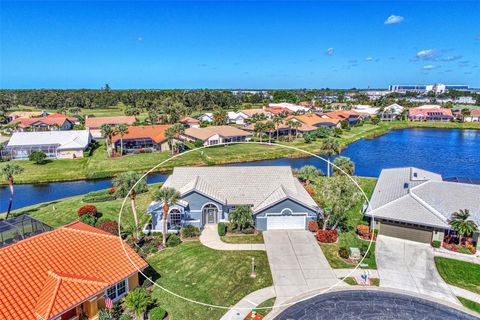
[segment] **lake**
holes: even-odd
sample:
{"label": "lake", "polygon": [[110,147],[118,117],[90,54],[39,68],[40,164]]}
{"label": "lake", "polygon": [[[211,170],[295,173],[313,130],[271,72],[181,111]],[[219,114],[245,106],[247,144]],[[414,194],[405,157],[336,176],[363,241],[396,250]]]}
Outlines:
{"label": "lake", "polygon": [[[462,177],[460,178],[480,179],[480,130],[440,129],[403,129],[391,131],[373,139],[363,139],[349,145],[341,154],[351,158],[356,166],[355,175],[374,177],[378,177],[382,168],[413,166],[439,173],[445,178]],[[111,187],[111,179],[100,180],[64,182],[41,184],[27,184],[15,186],[15,193],[14,208],[19,208],[43,202],[56,200],[61,198],[84,194],[93,191]],[[323,160],[313,157],[293,159],[285,158],[237,164],[243,166],[276,165],[287,165],[297,169],[305,165],[314,165],[326,173],[326,164]],[[7,186],[1,186],[0,191],[0,212],[6,212],[8,205],[9,191]],[[167,175],[161,174],[153,174],[148,177],[148,183],[165,181]]]}

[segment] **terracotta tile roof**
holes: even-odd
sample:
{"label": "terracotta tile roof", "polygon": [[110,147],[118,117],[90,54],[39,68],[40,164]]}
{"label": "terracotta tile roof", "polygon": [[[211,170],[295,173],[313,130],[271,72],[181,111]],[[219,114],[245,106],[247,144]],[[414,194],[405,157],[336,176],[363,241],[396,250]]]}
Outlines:
{"label": "terracotta tile roof", "polygon": [[34,125],[35,124],[43,124],[51,126],[54,125],[62,126],[68,119],[68,118],[64,116],[62,117],[52,117],[46,116],[48,117],[30,118],[17,118],[11,121],[10,124],[14,124],[19,123],[19,127],[22,128],[28,128]]}
{"label": "terracotta tile roof", "polygon": [[199,125],[200,121],[200,120],[190,117],[186,117],[182,118],[179,122],[182,123],[198,123]]}
{"label": "terracotta tile roof", "polygon": [[[123,139],[130,139],[149,138],[153,140],[154,142],[159,143],[166,140],[165,130],[173,125],[151,125],[149,126],[128,126],[128,133],[123,136]],[[121,136],[118,134],[112,137],[112,142],[114,143],[120,140]]]}
{"label": "terracotta tile roof", "polygon": [[257,109],[243,109],[238,111],[241,112],[245,114],[250,117],[251,117],[255,114],[261,114],[270,115],[272,114],[265,109],[259,108],[255,108]]}
{"label": "terracotta tile roof", "polygon": [[339,124],[337,123],[341,121],[337,119],[329,119],[323,118],[315,114],[303,114],[305,115],[291,116],[286,118],[287,122],[290,119],[294,119],[307,125],[314,126],[318,125],[318,124],[327,122],[332,123]]}
{"label": "terracotta tile roof", "polygon": [[476,109],[471,111],[471,116],[478,117],[480,117],[480,109]]}
{"label": "terracotta tile roof", "polygon": [[103,124],[113,125],[122,124],[132,125],[134,124],[136,120],[135,116],[115,116],[113,117],[88,117],[85,121],[85,127],[91,129],[100,129]]}
{"label": "terracotta tile roof", "polygon": [[413,109],[409,109],[408,114],[410,116],[427,116],[430,114],[436,114],[440,113],[445,116],[453,116],[452,111],[451,109],[441,108],[411,108]]}
{"label": "terracotta tile roof", "polygon": [[[119,238],[92,227],[87,227],[79,221],[70,225],[23,240],[9,246],[0,249],[0,297],[0,319],[50,319],[84,301],[102,292],[112,285],[136,273],[137,269],[132,264],[126,255]],[[146,262],[137,255],[129,246],[125,245],[125,249],[135,265],[142,270],[147,266]]]}
{"label": "terracotta tile roof", "polygon": [[57,113],[53,113],[48,115],[44,118],[66,118],[68,120],[73,122],[78,121],[78,119],[74,117],[69,117],[65,115]]}
{"label": "terracotta tile roof", "polygon": [[9,117],[26,118],[38,117],[42,115],[42,112],[24,111],[16,111],[8,114]]}
{"label": "terracotta tile roof", "polygon": [[361,113],[355,111],[351,111],[343,110],[341,111],[335,111],[323,113],[318,113],[318,115],[322,116],[326,116],[332,119],[338,119],[343,120],[347,119],[351,117],[357,117],[361,115]]}
{"label": "terracotta tile roof", "polygon": [[[309,132],[314,131],[319,128],[314,126],[313,126],[302,123],[301,124],[301,125],[298,129],[299,131],[304,132]],[[285,118],[284,122],[278,124],[277,126],[279,130],[286,129],[290,129],[290,128],[286,123],[287,120]],[[249,131],[254,131],[255,129],[255,124],[253,123],[243,128],[246,130]],[[261,122],[264,123],[265,123],[269,120],[265,120]],[[276,130],[277,129],[273,130],[276,131]]]}
{"label": "terracotta tile roof", "polygon": [[205,140],[216,134],[217,134],[223,137],[246,136],[251,136],[251,133],[245,131],[231,126],[224,125],[222,126],[211,126],[203,128],[187,128],[185,131],[185,135],[193,138],[201,140]]}
{"label": "terracotta tile roof", "polygon": [[265,109],[267,111],[273,114],[288,113],[293,113],[293,111],[289,109],[284,107],[274,106],[273,107],[269,107]]}

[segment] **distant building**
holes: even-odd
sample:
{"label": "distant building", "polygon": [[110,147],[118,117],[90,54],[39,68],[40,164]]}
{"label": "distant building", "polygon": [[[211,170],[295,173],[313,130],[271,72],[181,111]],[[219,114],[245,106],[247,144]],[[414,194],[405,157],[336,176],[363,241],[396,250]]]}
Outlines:
{"label": "distant building", "polygon": [[221,144],[233,143],[247,141],[252,137],[251,133],[234,127],[226,125],[220,126],[211,126],[203,128],[188,128],[181,136],[184,140],[192,142],[198,141],[202,141],[205,146],[211,146]]}
{"label": "distant building", "polygon": [[227,113],[227,122],[230,123],[241,125],[245,124],[246,122],[250,117],[244,113],[240,111],[238,112],[230,111],[228,112]]}
{"label": "distant building", "polygon": [[452,85],[438,84],[434,84],[428,85],[423,84],[419,85],[389,85],[389,91],[402,93],[409,92],[413,92],[424,93],[429,92],[442,93],[449,90],[469,90],[469,85]]}
{"label": "distant building", "polygon": [[27,131],[45,131],[66,130],[70,130],[74,128],[74,124],[77,120],[76,118],[70,117],[60,114],[49,114],[45,116],[35,117],[18,117],[11,120],[9,124],[15,127],[14,131],[20,132]]}
{"label": "distant building", "polygon": [[396,103],[384,107],[383,111],[379,111],[378,113],[382,121],[391,121],[399,118],[403,112],[404,111],[404,107]]}
{"label": "distant building", "polygon": [[270,102],[269,107],[281,107],[286,108],[293,112],[303,112],[305,113],[309,111],[311,107],[307,107],[290,103],[286,103],[284,102],[282,103],[271,103]]}
{"label": "distant building", "polygon": [[373,107],[369,105],[354,105],[351,110],[360,113],[366,113],[370,115],[376,115],[379,109],[378,107]]}
{"label": "distant building", "polygon": [[202,122],[206,122],[210,123],[213,122],[214,118],[213,120],[213,113],[205,113],[203,114],[202,114],[196,117],[196,118]]}
{"label": "distant building", "polygon": [[183,117],[179,122],[183,124],[185,127],[186,128],[199,128],[200,126],[200,121],[197,119],[190,117]]}
{"label": "distant building", "polygon": [[93,138],[98,139],[103,138],[101,133],[101,129],[102,125],[106,124],[112,126],[118,125],[120,124],[133,125],[136,120],[135,116],[116,116],[112,117],[86,117],[85,122],[85,128],[90,130]]}
{"label": "distant building", "polygon": [[9,122],[10,122],[15,119],[20,118],[28,118],[43,117],[48,115],[48,113],[43,111],[17,111],[9,113],[6,117],[6,121]]}
{"label": "distant building", "polygon": [[480,122],[480,109],[470,110],[470,115],[465,117],[464,121],[469,122]]}

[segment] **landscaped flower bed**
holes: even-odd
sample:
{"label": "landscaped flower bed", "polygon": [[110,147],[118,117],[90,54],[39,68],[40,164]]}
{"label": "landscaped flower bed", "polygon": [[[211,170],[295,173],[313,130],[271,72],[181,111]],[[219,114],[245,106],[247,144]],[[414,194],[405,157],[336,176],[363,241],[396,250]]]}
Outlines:
{"label": "landscaped flower bed", "polygon": [[324,243],[333,243],[337,242],[338,237],[337,235],[337,231],[335,230],[318,230],[317,233],[317,238],[319,242]]}
{"label": "landscaped flower bed", "polygon": [[455,252],[466,254],[475,254],[476,252],[476,247],[471,244],[464,245],[450,244],[444,243],[442,246],[444,249]]}
{"label": "landscaped flower bed", "polygon": [[357,228],[357,234],[360,239],[365,240],[371,240],[373,237],[373,241],[377,240],[376,239],[376,235],[375,231],[371,231],[368,225],[358,225]]}

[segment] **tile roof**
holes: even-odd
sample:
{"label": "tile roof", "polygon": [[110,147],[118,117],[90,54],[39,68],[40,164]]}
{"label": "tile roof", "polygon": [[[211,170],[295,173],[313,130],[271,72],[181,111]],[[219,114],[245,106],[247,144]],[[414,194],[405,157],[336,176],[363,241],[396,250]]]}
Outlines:
{"label": "tile roof", "polygon": [[293,113],[293,111],[285,107],[276,106],[272,106],[265,109],[266,111],[271,113],[274,114],[289,113]]}
{"label": "tile roof", "polygon": [[319,116],[316,114],[302,114],[304,115],[290,116],[286,118],[287,122],[290,119],[295,119],[307,125],[312,126],[316,126],[322,123],[330,123],[337,124],[341,121],[339,119],[335,119],[323,118]]}
{"label": "tile roof", "polygon": [[241,112],[245,114],[250,117],[251,117],[255,114],[261,114],[270,115],[272,114],[265,109],[259,108],[255,108],[257,109],[243,109],[238,111]]}
{"label": "tile roof", "polygon": [[[136,273],[137,269],[132,264],[126,255],[118,236],[107,234],[93,227],[87,227],[79,221],[70,225],[23,240],[9,246],[0,249],[0,302],[0,319],[50,319],[80,303],[105,290],[110,286]],[[141,270],[147,266],[146,262],[137,255],[129,246],[125,245],[125,249],[133,263]]]}
{"label": "tile roof", "polygon": [[183,123],[200,123],[200,120],[197,119],[192,117],[185,117],[183,118],[178,122]]}
{"label": "tile roof", "polygon": [[[173,125],[152,125],[148,126],[128,126],[128,133],[123,136],[123,139],[130,139],[149,138],[153,140],[154,142],[158,143],[162,142],[166,140],[165,130]],[[120,140],[121,136],[118,134],[112,137],[112,142],[114,143]]]}
{"label": "tile roof", "polygon": [[136,120],[135,116],[115,116],[113,117],[88,117],[85,121],[85,127],[91,129],[100,129],[103,124],[113,125],[122,124],[132,125],[134,124]]}
{"label": "tile roof", "polygon": [[63,114],[57,113],[51,113],[53,114],[49,114],[44,118],[66,118],[68,120],[73,122],[78,121],[78,119],[74,117],[69,117]]}
{"label": "tile roof", "polygon": [[26,118],[38,117],[42,115],[43,113],[44,112],[28,111],[15,111],[8,114],[9,117],[13,117]]}
{"label": "tile roof", "polygon": [[70,130],[68,131],[50,131],[28,132],[17,132],[13,133],[11,138],[6,147],[30,146],[43,145],[59,145],[58,150],[81,149],[85,149],[89,144],[91,140],[91,136],[89,130]]}
{"label": "tile roof", "polygon": [[217,134],[223,137],[247,136],[251,136],[251,133],[245,131],[234,127],[226,125],[220,126],[210,126],[203,128],[187,128],[185,131],[185,135],[199,140],[206,140],[212,136]]}
{"label": "tile roof", "polygon": [[408,114],[410,116],[427,116],[432,114],[436,114],[440,113],[441,115],[448,116],[453,116],[452,111],[451,109],[441,108],[426,108],[418,107],[420,108],[415,108],[409,109]]}
{"label": "tile roof", "polygon": [[333,119],[337,119],[344,120],[352,117],[357,118],[361,115],[360,113],[355,111],[349,110],[342,110],[338,111],[334,111],[323,113],[316,113],[321,116],[325,116]]}
{"label": "tile roof", "polygon": [[[318,129],[318,127],[313,126],[305,124],[300,122],[302,124],[301,125],[298,129],[299,131],[304,132],[309,132],[314,131]],[[286,129],[290,129],[290,128],[287,124],[286,126],[286,121],[288,121],[286,118],[285,121],[281,123],[277,124],[277,126],[279,130]],[[255,129],[255,123],[252,123],[242,129],[249,131],[254,131]],[[262,123],[265,123],[270,120],[263,120]],[[274,131],[276,130],[275,128]]]}
{"label": "tile roof", "polygon": [[472,116],[476,117],[480,117],[480,109],[474,109],[476,110],[472,110],[470,114]]}
{"label": "tile roof", "polygon": [[28,128],[36,124],[43,124],[51,126],[54,125],[61,126],[67,121],[71,121],[64,117],[50,117],[46,116],[48,117],[28,118],[17,118],[11,121],[10,124],[14,124],[19,123],[19,127],[22,128]]}

